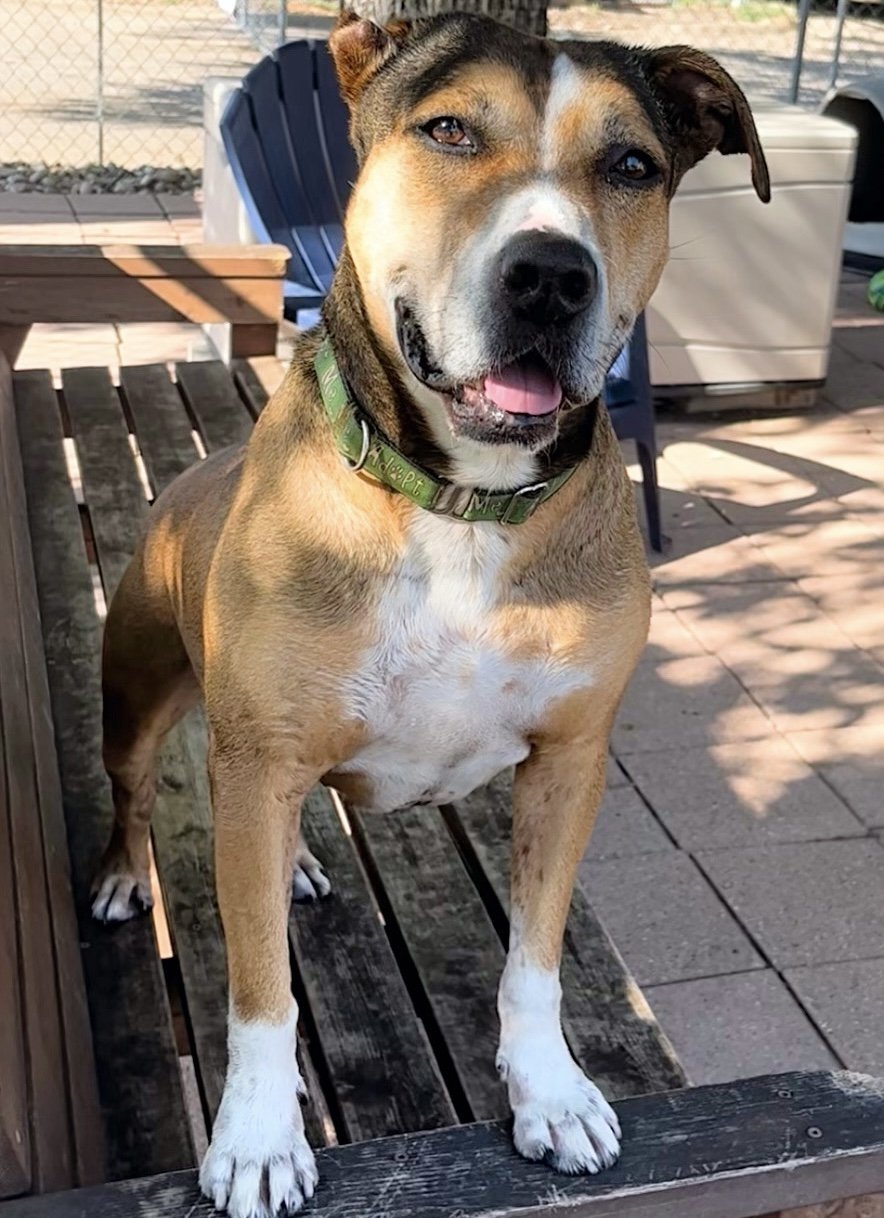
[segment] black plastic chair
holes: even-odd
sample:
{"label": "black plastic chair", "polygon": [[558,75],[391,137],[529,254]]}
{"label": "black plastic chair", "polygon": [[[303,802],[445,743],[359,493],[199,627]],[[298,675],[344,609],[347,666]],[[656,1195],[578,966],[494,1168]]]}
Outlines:
{"label": "black plastic chair", "polygon": [[643,313],[638,319],[630,341],[615,361],[607,378],[604,396],[616,434],[620,440],[634,439],[642,475],[642,486],[650,543],[655,551],[662,552],[663,544],[656,461],[657,453],[654,410],[650,377],[645,317]]}
{"label": "black plastic chair", "polygon": [[[343,217],[356,169],[356,160],[348,138],[348,118],[324,41],[302,40],[283,45],[252,68],[228,102],[220,124],[223,143],[252,228],[259,240],[284,244],[291,253],[284,291],[286,318],[298,322],[300,313],[317,309],[327,293],[343,241]],[[618,438],[636,440],[641,468],[649,534],[653,549],[662,549],[653,413],[644,322],[641,318],[630,343],[613,366],[604,394]]]}

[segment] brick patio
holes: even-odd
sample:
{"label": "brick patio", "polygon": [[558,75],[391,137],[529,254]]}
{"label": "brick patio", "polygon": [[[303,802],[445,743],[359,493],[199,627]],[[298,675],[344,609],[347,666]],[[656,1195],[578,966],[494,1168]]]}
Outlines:
{"label": "brick patio", "polygon": [[[580,879],[670,1035],[694,1083],[836,1064],[884,1075],[884,842],[884,611],[884,319],[864,303],[865,280],[846,274],[836,320],[831,375],[821,406],[800,416],[662,419],[660,472],[668,553],[653,560],[656,596],[650,643],[617,722],[609,793]],[[190,199],[0,196],[0,242],[189,241],[199,237],[199,210]],[[212,355],[201,333],[193,327],[36,327],[22,355],[21,366],[138,362]]]}

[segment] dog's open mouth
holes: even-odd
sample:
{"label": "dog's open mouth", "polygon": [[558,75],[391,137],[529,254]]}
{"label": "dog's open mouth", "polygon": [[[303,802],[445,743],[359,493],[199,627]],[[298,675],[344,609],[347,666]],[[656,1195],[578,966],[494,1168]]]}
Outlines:
{"label": "dog's open mouth", "polygon": [[402,354],[411,371],[419,381],[440,394],[447,408],[451,425],[458,432],[489,442],[504,441],[530,444],[550,438],[555,433],[558,413],[566,395],[556,375],[539,353],[533,350],[520,355],[470,382],[454,383],[434,364],[421,328],[409,306],[400,300],[397,304],[397,333]]}
{"label": "dog's open mouth", "polygon": [[563,400],[563,390],[555,375],[538,355],[531,353],[484,377],[480,383],[464,385],[456,396],[460,396],[465,404],[479,409],[489,406],[498,408],[517,425],[531,425],[546,418],[557,411]]}

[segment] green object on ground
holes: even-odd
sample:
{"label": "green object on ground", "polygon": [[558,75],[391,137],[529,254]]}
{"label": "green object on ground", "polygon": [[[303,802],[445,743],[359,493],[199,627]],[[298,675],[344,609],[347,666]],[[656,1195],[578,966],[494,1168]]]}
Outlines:
{"label": "green object on ground", "polygon": [[884,268],[873,275],[869,283],[868,290],[868,300],[872,307],[880,311],[884,312]]}

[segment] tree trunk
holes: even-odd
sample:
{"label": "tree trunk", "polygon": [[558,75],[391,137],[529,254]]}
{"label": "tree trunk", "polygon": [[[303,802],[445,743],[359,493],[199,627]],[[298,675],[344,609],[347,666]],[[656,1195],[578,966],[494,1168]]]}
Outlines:
{"label": "tree trunk", "polygon": [[454,11],[482,13],[501,21],[523,32],[545,37],[547,29],[547,0],[354,0],[353,4],[344,0],[345,5],[353,8],[362,16],[381,24],[395,17],[421,18]]}

